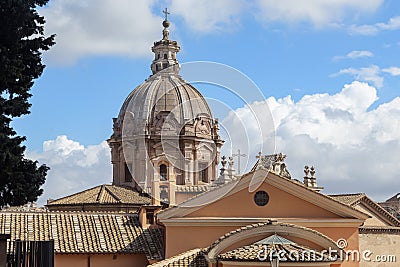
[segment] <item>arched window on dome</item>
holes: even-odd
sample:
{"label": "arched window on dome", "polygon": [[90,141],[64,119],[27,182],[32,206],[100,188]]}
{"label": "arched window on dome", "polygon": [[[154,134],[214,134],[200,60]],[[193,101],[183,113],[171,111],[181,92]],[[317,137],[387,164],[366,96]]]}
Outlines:
{"label": "arched window on dome", "polygon": [[168,58],[167,54],[164,54],[164,59],[168,59]]}
{"label": "arched window on dome", "polygon": [[165,164],[161,164],[159,167],[160,180],[162,181],[166,181],[168,178],[168,168]]}

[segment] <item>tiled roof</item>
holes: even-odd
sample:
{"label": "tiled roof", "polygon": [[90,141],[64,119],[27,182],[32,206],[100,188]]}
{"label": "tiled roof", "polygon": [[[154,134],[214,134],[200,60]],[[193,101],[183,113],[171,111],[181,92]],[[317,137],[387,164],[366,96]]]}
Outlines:
{"label": "tiled roof", "polygon": [[332,262],[333,260],[329,258],[327,254],[319,252],[307,247],[299,245],[286,239],[276,235],[274,235],[249,245],[238,248],[219,255],[218,259],[222,260],[235,261],[261,262],[264,261],[269,262],[273,251],[278,253],[281,262]]}
{"label": "tiled roof", "polygon": [[205,258],[204,254],[204,250],[200,249],[196,249],[190,250],[178,255],[164,260],[147,266],[150,267],[201,267],[207,267],[208,265],[207,261]]}
{"label": "tiled roof", "polygon": [[[85,212],[14,212],[0,211],[0,234],[11,234],[11,240],[18,239],[28,241],[39,241],[54,240],[55,252],[60,254],[81,253],[96,253],[100,254],[115,253],[144,254],[150,259],[158,260],[163,258],[163,239],[164,235],[162,229],[142,229],[139,222],[137,214],[120,214]],[[12,241],[8,246],[9,252],[12,248]]]}
{"label": "tiled roof", "polygon": [[385,201],[388,202],[400,202],[400,193],[397,194]]}
{"label": "tiled roof", "polygon": [[75,194],[49,202],[46,206],[65,205],[90,204],[136,204],[141,205],[150,204],[151,200],[148,197],[140,195],[140,194],[132,189],[121,186],[111,185],[107,185],[103,185],[97,186]]}
{"label": "tiled roof", "polygon": [[329,196],[338,201],[351,206],[357,203],[364,197],[365,197],[365,194],[363,193],[357,193],[353,194],[345,194],[333,195],[329,195]]}
{"label": "tiled roof", "polygon": [[361,201],[368,204],[370,206],[374,208],[376,212],[377,212],[389,221],[392,225],[396,227],[400,227],[400,221],[386,210],[383,208],[378,204],[367,196],[366,194],[362,193],[359,193],[355,194],[349,194],[333,195],[329,196],[343,203],[353,207],[360,203]]}
{"label": "tiled roof", "polygon": [[282,226],[287,226],[292,227],[314,233],[334,243],[332,239],[321,233],[312,229],[297,225],[290,224],[284,223],[279,223],[272,221],[268,221],[270,222],[259,223],[248,225],[229,232],[222,236],[212,244],[208,247],[207,252],[208,252],[218,245],[220,243],[226,239],[232,236],[242,232],[245,231],[251,231],[256,228],[263,227],[267,225],[274,225],[276,224]]}

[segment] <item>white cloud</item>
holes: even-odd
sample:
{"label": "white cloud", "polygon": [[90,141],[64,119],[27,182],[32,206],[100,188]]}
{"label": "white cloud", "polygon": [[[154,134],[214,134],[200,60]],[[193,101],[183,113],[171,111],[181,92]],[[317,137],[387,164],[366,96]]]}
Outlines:
{"label": "white cloud", "polygon": [[68,139],[67,136],[63,135],[62,136],[58,136],[55,140],[49,140],[44,142],[43,145],[43,151],[46,152],[51,152],[49,153],[55,152],[63,156],[67,156],[71,154],[75,151],[83,151],[85,147],[81,145],[77,142]]}
{"label": "white cloud", "polygon": [[348,30],[351,34],[366,35],[374,35],[384,30],[396,30],[400,29],[400,16],[390,18],[388,22],[384,23],[378,23],[371,25],[351,25]]}
{"label": "white cloud", "polygon": [[27,157],[38,161],[42,164],[45,164],[51,168],[48,173],[44,187],[44,193],[39,199],[38,203],[43,206],[49,198],[55,199],[62,197],[105,183],[110,183],[112,180],[110,157],[110,151],[106,142],[95,145],[85,147],[78,142],[68,139],[66,135],[62,135],[53,140],[48,140],[43,143],[43,152],[28,152]]}
{"label": "white cloud", "polygon": [[161,16],[156,16],[151,12],[151,8],[155,1],[139,0],[140,1],[120,0],[116,1],[106,0],[55,0],[50,2],[47,7],[40,9],[40,13],[46,17],[46,34],[56,33],[56,45],[49,51],[45,53],[46,59],[49,63],[66,64],[70,64],[83,57],[94,55],[112,55],[137,57],[139,56],[150,55],[150,47],[154,41],[161,38],[161,34],[162,28],[161,24],[162,20]]}
{"label": "white cloud", "polygon": [[[375,103],[378,98],[376,89],[365,83],[355,82],[346,85],[339,93],[333,95],[325,94],[306,95],[297,102],[293,101],[290,96],[281,99],[269,98],[261,107],[259,102],[249,105],[262,114],[270,110],[273,115],[276,131],[276,152],[282,152],[287,154],[288,167],[295,179],[302,180],[304,165],[316,165],[318,182],[326,188],[325,192],[343,193],[348,192],[365,192],[378,200],[382,200],[396,193],[400,187],[398,176],[400,169],[398,162],[398,152],[400,148],[400,96],[371,110],[371,105]],[[242,109],[235,111],[241,113],[244,121],[249,121],[248,113]],[[254,156],[259,151],[251,147],[248,154]],[[249,132],[256,131],[253,125],[246,123]],[[230,120],[224,120],[225,125],[229,128]],[[239,142],[234,144],[234,147],[239,147],[243,144]],[[231,131],[231,135],[236,135],[235,131]],[[266,139],[264,144],[272,140]],[[242,142],[246,139],[242,137]]]}
{"label": "white cloud", "polygon": [[331,75],[331,77],[333,77],[344,74],[350,74],[356,79],[360,81],[364,81],[372,83],[375,86],[379,88],[383,86],[384,79],[383,75],[386,73],[392,76],[400,76],[400,69],[399,67],[395,67],[385,68],[381,69],[380,67],[375,65],[370,65],[372,66],[357,69],[355,68],[350,68],[342,69],[337,73]]}
{"label": "white cloud", "polygon": [[184,18],[186,25],[187,25],[194,30],[200,32],[204,32],[219,31],[228,29],[238,25],[239,18],[238,17],[242,11],[246,8],[247,4],[242,0],[205,0],[201,1],[187,0],[171,0],[171,10],[174,16],[176,14]]}
{"label": "white cloud", "polygon": [[298,22],[310,22],[318,27],[330,25],[338,23],[345,17],[357,15],[364,13],[368,13],[376,11],[379,6],[383,3],[383,0],[327,0],[323,1],[317,0],[299,0],[295,1],[289,0],[258,0],[259,13],[259,17],[268,21],[277,21],[293,23]]}
{"label": "white cloud", "polygon": [[396,30],[400,29],[400,16],[399,16],[388,19],[390,20],[386,23],[378,23],[376,24],[378,28],[385,30]]}
{"label": "white cloud", "polygon": [[373,55],[373,53],[372,52],[363,50],[364,51],[360,51],[354,50],[356,51],[352,51],[347,54],[346,57],[353,59],[363,57],[372,57]]}
{"label": "white cloud", "polygon": [[393,76],[400,76],[400,68],[398,67],[392,67],[388,68],[382,69],[382,71],[390,74]]}
{"label": "white cloud", "polygon": [[372,57],[375,55],[372,52],[364,50],[355,50],[350,52],[344,56],[336,56],[332,59],[337,60],[348,58],[349,59],[354,59],[366,57]]}
{"label": "white cloud", "polygon": [[384,79],[381,75],[381,72],[379,66],[374,65],[370,65],[372,66],[357,69],[355,68],[348,68],[340,70],[339,72],[331,76],[335,76],[343,74],[349,74],[354,76],[357,80],[370,82],[379,88],[383,86]]}
{"label": "white cloud", "polygon": [[372,25],[351,25],[348,29],[348,30],[351,34],[364,35],[374,35],[378,33],[379,31],[379,30],[376,26]]}
{"label": "white cloud", "polygon": [[[162,26],[161,28],[162,13],[152,10],[159,5],[155,0],[140,0],[136,1],[124,0],[113,1],[109,0],[53,0],[46,6],[38,11],[45,16],[47,22],[45,28],[46,34],[57,34],[55,46],[44,54],[46,61],[51,64],[72,64],[83,57],[103,55],[139,57],[151,55],[150,48],[153,42],[161,37]],[[215,31],[225,32],[240,27],[240,19],[243,14],[255,15],[261,20],[289,23],[310,22],[317,26],[321,26],[337,24],[346,16],[353,16],[368,12],[373,12],[382,4],[383,0],[300,0],[296,1],[288,0],[254,0],[250,1],[240,0],[206,0],[202,1],[188,0],[168,0],[172,17],[179,16],[183,18],[187,26],[197,32],[207,33]],[[373,28],[395,29],[399,22],[396,17],[387,23],[379,23]]]}

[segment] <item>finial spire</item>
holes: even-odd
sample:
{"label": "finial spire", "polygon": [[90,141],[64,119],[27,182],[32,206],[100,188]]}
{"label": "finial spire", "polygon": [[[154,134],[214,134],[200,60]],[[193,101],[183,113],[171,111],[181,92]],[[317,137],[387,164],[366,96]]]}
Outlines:
{"label": "finial spire", "polygon": [[164,26],[163,35],[163,40],[168,40],[169,38],[169,32],[168,27],[170,26],[170,22],[168,20],[168,15],[171,13],[169,13],[167,8],[166,8],[162,11],[165,15],[165,19],[162,24]]}
{"label": "finial spire", "polygon": [[167,8],[166,8],[162,11],[165,15],[165,21],[168,21],[168,15],[171,13],[169,13]]}
{"label": "finial spire", "polygon": [[151,69],[154,74],[162,70],[165,72],[170,72],[179,73],[179,64],[176,58],[176,53],[179,53],[180,48],[177,42],[173,40],[170,40],[169,35],[169,29],[170,23],[168,20],[168,16],[170,13],[166,7],[162,12],[165,14],[165,20],[161,23],[164,28],[162,32],[162,39],[154,43],[152,50],[155,55],[154,59],[151,65]]}
{"label": "finial spire", "polygon": [[316,180],[315,173],[316,172],[314,166],[312,166],[310,167],[306,165],[304,168],[304,172],[305,174],[303,182],[305,186],[313,190],[318,192],[322,190],[324,188],[322,187],[317,186]]}

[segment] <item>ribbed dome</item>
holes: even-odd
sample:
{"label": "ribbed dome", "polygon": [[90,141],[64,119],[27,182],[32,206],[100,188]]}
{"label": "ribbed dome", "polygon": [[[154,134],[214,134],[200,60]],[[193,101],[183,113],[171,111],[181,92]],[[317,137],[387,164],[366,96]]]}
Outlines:
{"label": "ribbed dome", "polygon": [[[113,166],[113,185],[133,186],[138,192],[145,192],[152,195],[152,204],[158,205],[162,202],[174,205],[176,201],[181,202],[189,196],[184,190],[177,191],[175,186],[197,186],[201,184],[210,184],[217,179],[220,149],[224,142],[219,135],[218,119],[213,119],[209,106],[199,91],[185,81],[179,74],[180,66],[176,56],[180,49],[177,42],[169,39],[169,23],[167,19],[168,13],[165,9],[166,18],[163,23],[163,38],[155,42],[152,48],[154,56],[151,66],[152,74],[147,80],[132,91],[126,99],[117,118],[113,118],[113,134],[108,141],[111,151],[111,159]],[[177,193],[181,193],[180,198],[175,198]]]}
{"label": "ribbed dome", "polygon": [[209,107],[206,101],[197,89],[184,81],[182,77],[175,73],[168,71],[160,71],[152,76],[147,80],[132,91],[125,101],[121,109],[116,123],[122,128],[128,119],[132,123],[134,127],[129,127],[130,134],[142,134],[149,133],[150,128],[160,119],[159,115],[168,116],[175,119],[177,124],[181,127],[185,124],[194,120],[199,117],[207,117],[211,119],[212,115]]}

